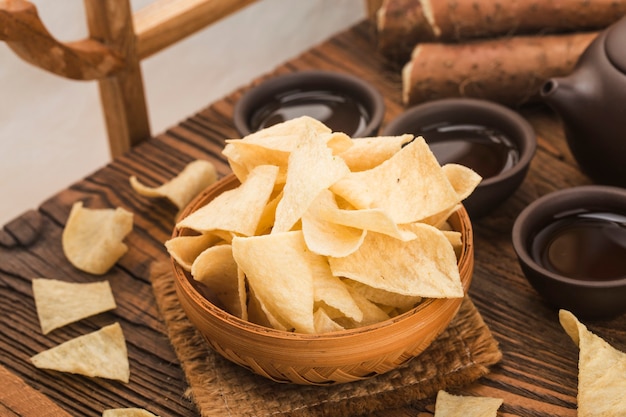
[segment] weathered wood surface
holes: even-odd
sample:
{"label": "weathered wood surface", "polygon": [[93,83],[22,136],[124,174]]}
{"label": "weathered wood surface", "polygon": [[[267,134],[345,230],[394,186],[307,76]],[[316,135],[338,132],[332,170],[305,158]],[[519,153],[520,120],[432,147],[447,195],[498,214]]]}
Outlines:
{"label": "weathered wood surface", "polygon": [[[148,277],[151,263],[167,258],[163,243],[170,235],[178,210],[172,205],[138,196],[128,185],[130,174],[149,184],[158,184],[174,176],[191,160],[202,158],[214,161],[221,176],[230,172],[220,153],[226,138],[237,136],[230,118],[234,104],[240,95],[238,91],[141,145],[44,202],[38,210],[28,212],[5,226],[0,235],[0,365],[73,416],[100,416],[103,409],[130,406],[144,407],[161,416],[197,416],[198,412],[186,393],[187,385],[159,316]],[[458,389],[456,393],[493,396],[505,399],[500,415],[539,416],[576,416],[578,350],[558,324],[557,312],[545,304],[523,278],[510,243],[510,231],[516,215],[532,200],[550,191],[590,182],[579,171],[568,150],[558,121],[542,107],[521,109],[538,131],[539,148],[526,181],[512,197],[488,217],[474,223],[476,256],[476,268],[470,295],[500,344],[503,355],[503,361],[493,368],[491,374],[472,385]],[[74,269],[64,258],[60,243],[62,229],[73,203],[82,199],[87,207],[123,207],[135,213],[134,229],[127,239],[130,250],[110,272],[102,277],[94,277]],[[385,124],[402,111],[400,75],[375,54],[372,24],[362,23],[276,69],[278,73],[315,68],[350,72],[374,84],[384,94],[387,107]],[[35,369],[28,360],[32,355],[71,338],[97,329],[115,321],[120,322],[126,336],[131,366],[131,381],[127,384]],[[82,282],[106,279],[110,281],[118,305],[117,309],[42,335],[32,299],[31,280],[36,276]],[[626,350],[626,315],[612,320],[587,323],[590,328],[618,349]],[[380,416],[412,416],[432,413],[433,398],[406,409],[383,412]],[[0,410],[12,405],[0,394]],[[6,381],[0,378],[0,392],[7,392]]]}

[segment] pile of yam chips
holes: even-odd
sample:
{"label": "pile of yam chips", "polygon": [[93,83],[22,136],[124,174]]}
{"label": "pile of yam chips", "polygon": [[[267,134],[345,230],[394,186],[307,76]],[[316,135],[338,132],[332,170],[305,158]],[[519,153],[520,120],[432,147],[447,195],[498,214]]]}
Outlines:
{"label": "pile of yam chips", "polygon": [[385,320],[411,309],[424,298],[460,297],[464,295],[457,264],[456,251],[461,243],[460,233],[450,229],[446,221],[478,184],[481,178],[469,168],[453,164],[440,166],[423,138],[410,135],[353,139],[342,133],[333,132],[322,123],[308,117],[301,117],[273,126],[239,139],[229,140],[223,152],[241,185],[217,197],[178,222],[177,228],[185,232],[165,242],[170,255],[201,284],[211,301],[240,318],[277,329],[307,333],[319,333],[357,327]]}

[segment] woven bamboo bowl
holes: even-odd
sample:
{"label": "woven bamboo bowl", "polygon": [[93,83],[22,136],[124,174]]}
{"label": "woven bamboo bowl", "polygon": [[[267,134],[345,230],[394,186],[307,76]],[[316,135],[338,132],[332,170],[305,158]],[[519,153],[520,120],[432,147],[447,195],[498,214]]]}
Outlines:
{"label": "woven bamboo bowl", "polygon": [[[176,292],[182,307],[190,321],[205,338],[210,347],[227,359],[271,380],[306,385],[324,385],[357,381],[393,370],[422,353],[448,325],[460,307],[462,299],[427,299],[415,308],[390,320],[359,328],[317,335],[293,333],[268,328],[242,320],[215,306],[199,292],[192,277],[173,260]],[[462,233],[463,245],[458,260],[461,279],[466,294],[471,282],[474,263],[473,232],[469,217],[464,208],[460,208],[448,219],[454,229]],[[218,195],[237,186],[239,181],[231,175],[209,187],[185,208],[181,214],[181,219],[209,202]],[[186,233],[184,229],[174,231],[173,237]]]}

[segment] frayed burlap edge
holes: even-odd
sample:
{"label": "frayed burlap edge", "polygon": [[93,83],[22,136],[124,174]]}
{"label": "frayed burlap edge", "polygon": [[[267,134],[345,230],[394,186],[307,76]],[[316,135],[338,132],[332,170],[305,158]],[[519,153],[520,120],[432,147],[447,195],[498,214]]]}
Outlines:
{"label": "frayed burlap edge", "polygon": [[151,278],[158,306],[165,322],[170,340],[178,357],[190,387],[191,396],[203,417],[222,416],[262,416],[327,417],[341,415],[361,415],[391,408],[400,408],[418,400],[434,396],[438,390],[463,386],[487,374],[490,366],[501,360],[501,353],[495,340],[469,298],[465,299],[457,315],[449,327],[420,356],[401,368],[380,376],[362,381],[325,387],[313,387],[274,383],[227,361],[211,351],[201,335],[188,320],[178,301],[175,289],[170,262],[163,261],[152,265]]}

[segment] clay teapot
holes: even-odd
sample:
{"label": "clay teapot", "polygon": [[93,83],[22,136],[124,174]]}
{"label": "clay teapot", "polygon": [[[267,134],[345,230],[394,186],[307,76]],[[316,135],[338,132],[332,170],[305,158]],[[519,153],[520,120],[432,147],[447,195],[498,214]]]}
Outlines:
{"label": "clay teapot", "polygon": [[626,187],[626,16],[599,34],[580,57],[574,70],[569,76],[547,80],[541,89],[540,93],[544,101],[558,113],[562,121],[568,145],[581,170],[597,183]]}

